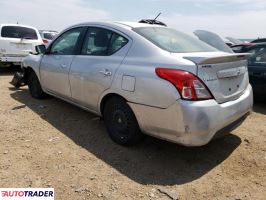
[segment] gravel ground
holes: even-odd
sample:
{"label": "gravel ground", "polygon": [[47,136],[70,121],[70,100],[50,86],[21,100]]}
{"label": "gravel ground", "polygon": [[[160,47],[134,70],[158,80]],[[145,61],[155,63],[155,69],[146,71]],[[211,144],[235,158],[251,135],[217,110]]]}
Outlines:
{"label": "gravel ground", "polygon": [[128,148],[122,147],[112,142],[107,134],[102,121],[96,116],[55,98],[50,97],[44,100],[37,100],[30,98],[27,86],[17,90],[9,84],[13,71],[9,69],[1,69],[0,76],[0,156],[0,187],[55,187],[56,200],[109,199],[195,199],[203,200],[210,199],[222,199],[234,200],[239,199],[262,200],[266,199],[266,103],[255,103],[254,111],[240,127],[222,139],[214,141],[204,147],[196,148],[189,148],[148,137],[139,145]]}

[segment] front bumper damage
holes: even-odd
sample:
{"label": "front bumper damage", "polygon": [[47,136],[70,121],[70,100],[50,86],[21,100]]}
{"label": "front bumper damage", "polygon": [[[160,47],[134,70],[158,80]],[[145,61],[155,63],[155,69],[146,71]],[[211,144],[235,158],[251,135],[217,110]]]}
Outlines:
{"label": "front bumper damage", "polygon": [[26,81],[25,72],[23,69],[22,71],[18,72],[15,73],[12,80],[11,80],[10,84],[16,87],[17,88],[19,88],[26,85]]}

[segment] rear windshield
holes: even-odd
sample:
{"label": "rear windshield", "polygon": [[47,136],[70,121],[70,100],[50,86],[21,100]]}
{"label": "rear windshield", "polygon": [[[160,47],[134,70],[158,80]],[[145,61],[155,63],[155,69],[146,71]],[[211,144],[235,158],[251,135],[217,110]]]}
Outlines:
{"label": "rear windshield", "polygon": [[52,39],[58,34],[54,33],[50,33],[46,32],[48,33],[43,33],[43,37],[46,39],[50,40],[54,40]]}
{"label": "rear windshield", "polygon": [[38,39],[37,34],[35,30],[30,28],[15,26],[4,26],[3,28],[2,26],[1,37],[11,38],[15,38],[32,39]]}
{"label": "rear windshield", "polygon": [[199,52],[207,52],[218,51],[218,50],[201,41],[181,32],[177,31],[173,29],[161,27],[143,27],[139,28],[134,28],[133,30],[147,39],[159,47],[170,52],[177,53]]}

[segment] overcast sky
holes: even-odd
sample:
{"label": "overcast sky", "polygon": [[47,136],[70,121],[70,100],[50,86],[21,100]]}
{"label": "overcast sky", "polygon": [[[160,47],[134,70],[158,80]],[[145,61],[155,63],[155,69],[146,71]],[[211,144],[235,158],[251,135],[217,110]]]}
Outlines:
{"label": "overcast sky", "polygon": [[160,11],[163,15],[159,18],[170,26],[184,32],[190,33],[197,29],[203,29],[212,31],[224,36],[230,36],[240,38],[249,38],[266,37],[266,0],[137,0],[63,0],[59,1],[53,0],[0,0],[0,23],[14,23],[18,22],[22,24],[30,25],[40,29],[51,29],[60,31],[68,26],[77,23],[88,21],[100,21],[104,20],[115,21],[137,21],[143,18],[150,18],[155,17]]}

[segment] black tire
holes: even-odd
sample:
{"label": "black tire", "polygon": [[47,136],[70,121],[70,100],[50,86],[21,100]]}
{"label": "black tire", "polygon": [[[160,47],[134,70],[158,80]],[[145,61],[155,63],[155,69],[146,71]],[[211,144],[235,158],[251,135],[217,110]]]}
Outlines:
{"label": "black tire", "polygon": [[143,137],[143,135],[140,130],[135,116],[133,112],[129,106],[126,102],[126,101],[121,98],[117,97],[113,97],[106,102],[103,113],[104,121],[105,125],[110,136],[113,141],[121,145],[126,145],[124,146],[137,144]]}
{"label": "black tire", "polygon": [[18,89],[19,89],[21,85],[19,84],[15,84],[14,87]]}
{"label": "black tire", "polygon": [[28,75],[28,85],[30,93],[33,98],[39,99],[43,99],[46,95],[44,91],[42,89],[40,83],[36,74],[34,73],[36,72],[30,71]]}

